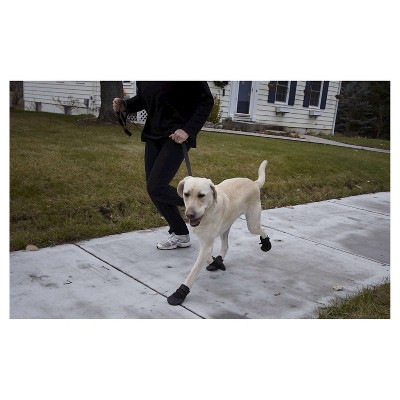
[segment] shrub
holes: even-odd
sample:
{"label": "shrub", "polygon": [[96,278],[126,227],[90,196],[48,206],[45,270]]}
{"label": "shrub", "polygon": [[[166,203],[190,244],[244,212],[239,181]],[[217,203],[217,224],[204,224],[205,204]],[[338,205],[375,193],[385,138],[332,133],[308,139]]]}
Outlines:
{"label": "shrub", "polygon": [[209,116],[208,121],[214,123],[219,123],[221,119],[222,113],[221,105],[221,101],[219,97],[215,96],[213,96],[214,98],[214,104],[211,112]]}

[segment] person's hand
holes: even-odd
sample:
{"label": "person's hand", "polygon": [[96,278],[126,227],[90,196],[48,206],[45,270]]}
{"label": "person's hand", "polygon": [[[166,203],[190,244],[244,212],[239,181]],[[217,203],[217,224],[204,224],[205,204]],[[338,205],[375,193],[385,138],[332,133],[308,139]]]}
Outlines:
{"label": "person's hand", "polygon": [[176,143],[181,144],[187,140],[189,136],[184,130],[180,129],[179,129],[169,136],[169,137],[176,142]]}
{"label": "person's hand", "polygon": [[125,108],[124,107],[122,103],[122,99],[120,98],[115,98],[113,101],[113,110],[116,112],[123,112]]}

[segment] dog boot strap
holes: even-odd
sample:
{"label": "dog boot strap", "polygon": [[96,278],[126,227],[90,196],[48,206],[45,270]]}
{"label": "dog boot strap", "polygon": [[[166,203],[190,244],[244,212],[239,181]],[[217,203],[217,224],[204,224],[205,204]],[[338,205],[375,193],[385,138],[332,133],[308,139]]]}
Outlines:
{"label": "dog boot strap", "polygon": [[189,294],[190,290],[186,285],[182,284],[172,295],[167,298],[168,303],[171,305],[178,305],[182,304],[188,294]]}
{"label": "dog boot strap", "polygon": [[213,257],[213,259],[214,261],[209,265],[205,268],[209,271],[215,271],[219,269],[224,270],[226,270],[226,268],[223,263],[223,260],[221,256],[216,256],[218,257]]}
{"label": "dog boot strap", "polygon": [[260,244],[262,245],[261,248],[262,251],[266,252],[270,250],[272,246],[270,240],[271,239],[267,236],[266,238],[262,238],[260,235],[260,240],[261,240]]}

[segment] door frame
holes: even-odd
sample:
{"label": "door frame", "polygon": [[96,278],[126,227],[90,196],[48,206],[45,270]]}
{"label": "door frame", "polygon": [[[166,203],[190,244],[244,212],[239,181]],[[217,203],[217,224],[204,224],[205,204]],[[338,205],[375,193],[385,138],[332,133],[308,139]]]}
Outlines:
{"label": "door frame", "polygon": [[245,120],[252,121],[255,114],[256,106],[255,108],[256,102],[256,96],[258,89],[258,81],[251,81],[252,83],[250,96],[249,113],[247,114],[241,114],[236,112],[237,108],[238,97],[239,89],[239,81],[232,81],[231,86],[230,106],[229,113],[231,118],[236,120],[240,119],[241,120]]}

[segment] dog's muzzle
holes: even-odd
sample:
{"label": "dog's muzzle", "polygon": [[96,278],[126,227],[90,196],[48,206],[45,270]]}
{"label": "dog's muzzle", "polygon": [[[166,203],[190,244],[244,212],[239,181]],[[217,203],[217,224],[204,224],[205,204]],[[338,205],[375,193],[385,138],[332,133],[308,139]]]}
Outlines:
{"label": "dog's muzzle", "polygon": [[189,222],[192,227],[195,227],[199,225],[201,221],[201,218],[197,219],[189,219]]}
{"label": "dog's muzzle", "polygon": [[195,227],[199,225],[201,221],[202,217],[198,218],[195,218],[197,213],[188,211],[187,213],[186,211],[186,215],[189,220],[190,225],[193,227]]}

